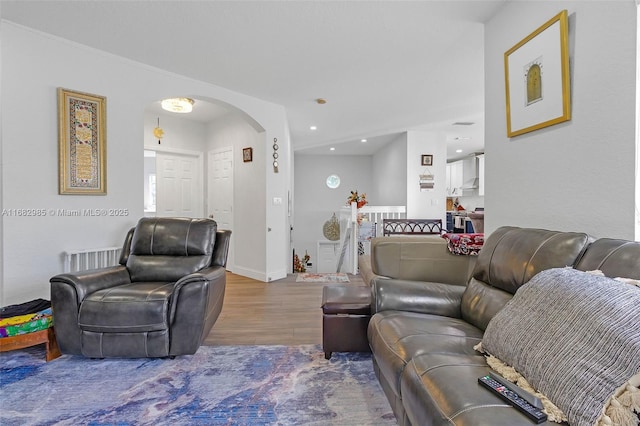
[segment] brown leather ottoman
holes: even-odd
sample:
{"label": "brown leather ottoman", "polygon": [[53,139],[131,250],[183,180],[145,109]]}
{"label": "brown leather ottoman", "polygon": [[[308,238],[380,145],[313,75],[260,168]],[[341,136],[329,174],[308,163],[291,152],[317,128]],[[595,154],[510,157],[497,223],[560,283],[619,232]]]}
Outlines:
{"label": "brown leather ottoman", "polygon": [[330,359],[332,352],[370,352],[367,336],[367,329],[370,318],[371,291],[369,287],[360,286],[335,285],[324,287],[322,304],[323,316],[323,349],[326,359]]}

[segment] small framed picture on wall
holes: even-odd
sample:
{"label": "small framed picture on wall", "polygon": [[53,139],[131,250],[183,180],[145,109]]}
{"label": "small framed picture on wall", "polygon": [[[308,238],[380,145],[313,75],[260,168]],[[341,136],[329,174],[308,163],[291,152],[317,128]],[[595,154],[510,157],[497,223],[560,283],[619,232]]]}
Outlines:
{"label": "small framed picture on wall", "polygon": [[243,149],[243,162],[251,162],[252,160],[252,154],[253,149],[250,147]]}
{"label": "small framed picture on wall", "polygon": [[433,164],[433,155],[422,155],[421,158],[421,165],[424,166],[432,166]]}

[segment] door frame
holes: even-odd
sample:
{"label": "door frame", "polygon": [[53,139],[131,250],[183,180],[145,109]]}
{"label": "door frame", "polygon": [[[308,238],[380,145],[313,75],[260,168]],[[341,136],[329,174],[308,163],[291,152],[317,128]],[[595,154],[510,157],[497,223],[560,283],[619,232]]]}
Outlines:
{"label": "door frame", "polygon": [[[203,165],[204,157],[204,153],[199,151],[187,150],[178,148],[166,147],[159,145],[145,145],[144,150],[148,151],[163,152],[161,153],[183,155],[196,158],[197,168],[196,172],[197,174],[197,193],[196,197],[197,206],[196,208],[200,216],[198,217],[204,217],[204,199],[205,195],[204,190],[204,169]],[[155,185],[158,185],[157,180]]]}

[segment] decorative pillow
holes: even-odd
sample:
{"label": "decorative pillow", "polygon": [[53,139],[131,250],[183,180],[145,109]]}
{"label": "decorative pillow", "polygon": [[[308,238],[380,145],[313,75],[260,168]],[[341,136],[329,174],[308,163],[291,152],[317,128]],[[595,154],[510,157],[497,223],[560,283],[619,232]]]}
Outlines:
{"label": "decorative pillow", "polygon": [[[546,410],[551,421],[562,421],[566,418],[571,425],[616,424],[637,426],[638,418],[632,411],[640,412],[640,316],[640,288],[618,282],[610,278],[594,275],[568,268],[558,268],[540,272],[518,290],[512,299],[488,324],[482,343],[483,350],[512,367],[528,381],[529,385],[548,397],[561,411]],[[523,383],[516,377],[516,382],[522,387]]]}
{"label": "decorative pillow", "polygon": [[483,245],[484,241],[484,233],[464,234],[445,233],[441,235],[447,242],[447,248],[452,254],[461,255],[468,255],[477,256]]}
{"label": "decorative pillow", "polygon": [[[616,277],[615,280],[628,284],[640,287],[640,281],[635,279],[629,278],[620,277]],[[587,273],[600,276],[604,276],[603,272],[599,270],[594,270],[592,271],[587,271]]]}

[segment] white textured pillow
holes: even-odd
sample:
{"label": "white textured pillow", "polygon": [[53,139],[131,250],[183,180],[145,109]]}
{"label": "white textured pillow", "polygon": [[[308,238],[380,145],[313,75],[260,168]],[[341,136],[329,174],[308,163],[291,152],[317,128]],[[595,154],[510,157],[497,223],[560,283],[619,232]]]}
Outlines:
{"label": "white textured pillow", "polygon": [[[635,279],[629,278],[620,277],[616,277],[615,280],[639,287],[640,287],[640,281]],[[587,273],[599,276],[605,276],[603,272],[600,270],[593,270],[591,271],[587,271]]]}
{"label": "white textured pillow", "polygon": [[[550,398],[563,412],[547,411],[551,421],[563,421],[565,417],[571,425],[616,424],[637,426],[638,418],[632,411],[640,412],[640,392],[637,385],[640,371],[640,288],[623,284],[612,279],[567,268],[559,268],[541,272],[520,288],[513,298],[488,324],[482,343],[483,349],[517,371],[535,388]],[[516,377],[518,385],[523,383]]]}

